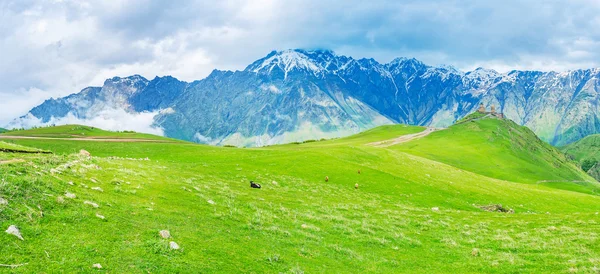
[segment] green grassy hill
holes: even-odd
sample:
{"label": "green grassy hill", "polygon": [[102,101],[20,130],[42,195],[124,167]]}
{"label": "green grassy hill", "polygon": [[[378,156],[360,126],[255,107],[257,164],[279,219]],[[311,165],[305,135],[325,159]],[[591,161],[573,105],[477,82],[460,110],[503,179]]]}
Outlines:
{"label": "green grassy hill", "polygon": [[[13,143],[54,151],[53,155],[17,154],[24,162],[0,164],[0,197],[8,202],[0,205],[0,230],[16,224],[25,241],[0,232],[0,265],[22,265],[11,270],[17,272],[93,272],[92,264],[100,263],[107,272],[204,273],[380,273],[415,272],[422,273],[593,272],[600,268],[600,237],[598,233],[600,198],[591,191],[563,189],[537,182],[541,179],[584,180],[590,178],[575,168],[555,150],[534,142],[526,131],[505,121],[483,119],[454,126],[419,139],[387,148],[372,147],[369,143],[423,131],[423,127],[387,126],[346,138],[252,149],[224,148],[184,143],[76,141],[67,138],[47,140],[19,139]],[[514,214],[484,211],[480,207],[498,204],[514,210]],[[72,154],[82,148],[92,152],[92,159]],[[163,240],[157,232],[168,229],[173,238]],[[262,189],[250,189],[249,180],[262,184]],[[169,241],[175,241],[182,249],[169,250]],[[475,147],[490,151],[483,155]]]}
{"label": "green grassy hill", "polygon": [[1,128],[0,129],[0,133],[4,133],[8,131],[7,129]]}
{"label": "green grassy hill", "polygon": [[484,118],[486,119],[468,119],[464,122],[455,124],[447,129],[435,132],[424,138],[392,147],[394,149],[448,164],[466,170],[494,178],[518,182],[537,184],[547,184],[553,187],[575,189],[580,191],[600,193],[599,185],[577,167],[576,163],[570,160],[557,149],[542,141],[529,129],[506,119]]}
{"label": "green grassy hill", "polygon": [[21,130],[6,132],[1,135],[6,136],[19,136],[36,137],[59,138],[82,138],[99,139],[104,138],[135,139],[157,140],[183,142],[178,140],[163,137],[150,134],[139,133],[131,131],[123,131],[119,132],[115,131],[107,131],[97,128],[88,126],[76,125],[61,125],[63,126],[44,127],[26,130]]}
{"label": "green grassy hill", "polygon": [[600,164],[598,164],[600,161],[600,135],[590,135],[576,142],[561,148],[564,153],[570,156],[577,161],[583,170],[587,172],[591,175],[598,180],[600,180]]}

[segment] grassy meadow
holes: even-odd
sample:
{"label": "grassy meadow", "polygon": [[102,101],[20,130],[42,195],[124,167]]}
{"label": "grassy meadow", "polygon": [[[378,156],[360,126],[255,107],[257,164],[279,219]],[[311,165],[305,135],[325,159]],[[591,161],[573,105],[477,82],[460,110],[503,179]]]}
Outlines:
{"label": "grassy meadow", "polygon": [[[67,139],[16,139],[3,141],[22,146],[52,151],[53,154],[0,153],[0,161],[19,159],[24,161],[0,164],[0,197],[7,201],[0,206],[0,230],[15,224],[21,231],[24,241],[6,233],[0,233],[0,264],[18,267],[0,267],[0,271],[28,272],[205,273],[394,273],[400,272],[439,273],[457,272],[462,273],[598,273],[600,269],[600,198],[597,194],[598,183],[555,149],[541,142],[527,130],[502,120],[483,119],[461,123],[417,140],[385,148],[372,147],[366,144],[422,131],[422,127],[398,125],[382,127],[341,139],[248,149],[215,147],[188,143],[75,141]],[[514,210],[514,214],[484,211],[479,207],[497,204]],[[173,238],[163,240],[157,232],[168,229]],[[64,128],[51,133],[55,135],[75,135]],[[80,148],[89,151],[93,157],[78,156]],[[250,179],[262,185],[261,189],[249,188]],[[182,247],[178,251],[169,248],[170,240]],[[102,264],[102,269],[93,268],[92,264]]]}

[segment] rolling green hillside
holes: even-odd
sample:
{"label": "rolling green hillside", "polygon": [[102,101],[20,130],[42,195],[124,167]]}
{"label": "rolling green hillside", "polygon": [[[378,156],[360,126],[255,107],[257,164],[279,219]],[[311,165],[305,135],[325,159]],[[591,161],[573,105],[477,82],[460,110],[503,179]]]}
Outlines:
{"label": "rolling green hillside", "polygon": [[149,134],[139,133],[131,131],[118,132],[112,131],[107,131],[93,127],[78,125],[61,125],[63,126],[45,127],[26,130],[11,131],[1,134],[4,136],[18,136],[35,137],[58,138],[88,138],[93,139],[108,138],[131,139],[140,139],[182,142],[178,140],[163,137]]}
{"label": "rolling green hillside", "polygon": [[0,133],[4,133],[8,131],[7,129],[1,128],[0,129]]}
{"label": "rolling green hillside", "polygon": [[455,124],[447,129],[435,132],[424,138],[392,147],[394,149],[448,164],[466,170],[491,177],[511,181],[536,184],[547,184],[554,187],[576,189],[586,192],[593,192],[600,193],[597,183],[578,168],[575,162],[571,161],[557,149],[542,141],[529,129],[506,119],[485,118],[472,120],[468,119],[463,122]]}
{"label": "rolling green hillside", "polygon": [[[559,152],[532,139],[528,132],[506,121],[482,119],[457,125],[405,143],[385,148],[371,146],[372,142],[422,132],[425,128],[399,125],[382,127],[346,138],[252,149],[225,148],[183,143],[85,141],[68,139],[12,139],[17,144],[54,151],[53,155],[0,153],[0,161],[17,158],[23,161],[0,164],[0,197],[7,201],[0,205],[0,228],[3,232],[12,224],[19,228],[24,240],[0,232],[0,265],[15,265],[14,272],[93,272],[92,264],[99,264],[107,272],[198,273],[417,273],[595,272],[600,266],[600,238],[598,231],[600,196],[593,194],[594,185],[563,182],[565,190],[537,181],[542,180],[586,180],[590,178],[567,161]],[[514,210],[514,214],[481,210],[492,205]],[[87,149],[93,157],[77,156],[78,149]],[[172,238],[162,239],[159,230],[169,230]],[[249,188],[250,179],[262,185],[261,189]],[[182,247],[177,250],[169,249],[170,240]]]}
{"label": "rolling green hillside", "polygon": [[598,164],[600,161],[600,135],[590,135],[576,142],[561,148],[564,153],[570,156],[578,162],[582,169],[592,176],[598,180],[600,180],[600,165]]}

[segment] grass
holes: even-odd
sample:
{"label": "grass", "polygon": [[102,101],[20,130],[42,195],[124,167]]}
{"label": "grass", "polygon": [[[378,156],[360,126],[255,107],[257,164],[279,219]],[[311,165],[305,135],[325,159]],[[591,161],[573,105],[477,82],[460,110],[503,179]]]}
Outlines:
{"label": "grass", "polygon": [[0,141],[0,152],[13,153],[46,153],[50,151],[48,151],[39,149],[15,144],[14,143],[4,142]]}
{"label": "grass", "polygon": [[82,138],[99,139],[103,138],[108,139],[136,139],[155,140],[175,142],[183,142],[178,140],[163,137],[150,134],[139,133],[131,131],[120,132],[114,131],[107,131],[93,127],[78,125],[61,125],[63,126],[48,127],[44,127],[26,130],[16,130],[3,133],[2,135],[7,136],[43,137],[50,138]]}
{"label": "grass", "polygon": [[600,181],[600,135],[590,135],[576,142],[563,147],[561,149],[564,153],[568,155],[578,162],[581,167],[589,174]]}
{"label": "grass", "polygon": [[[92,264],[100,263],[107,272],[280,273],[364,273],[423,272],[428,273],[597,272],[600,266],[599,196],[531,182],[539,179],[574,178],[585,176],[566,167],[539,169],[539,173],[509,174],[522,172],[522,166],[505,163],[518,160],[528,165],[561,156],[552,151],[540,150],[533,156],[521,151],[509,158],[492,154],[484,157],[473,151],[453,155],[462,161],[453,162],[435,154],[424,144],[430,137],[440,143],[437,150],[455,150],[463,144],[460,138],[440,134],[458,133],[457,128],[440,131],[418,140],[388,148],[376,148],[364,144],[421,131],[421,127],[387,126],[347,138],[253,149],[224,148],[182,143],[117,142],[113,143],[67,140],[13,140],[18,144],[54,151],[53,155],[22,154],[25,162],[0,165],[0,196],[8,200],[8,205],[0,205],[0,229],[17,224],[26,240],[22,241],[0,232],[0,264],[28,264],[11,270],[15,272],[93,272]],[[506,150],[514,149],[506,143],[488,140],[503,125],[480,120],[481,126],[461,128],[464,134],[479,145]],[[515,215],[482,211],[478,205],[500,204],[515,211]],[[481,165],[466,165],[478,161],[490,164],[502,164],[504,172],[492,172]],[[157,235],[161,229],[169,229],[173,238],[166,241]],[[83,147],[95,157],[83,158],[73,153]],[[250,189],[249,179],[262,184],[263,189]],[[171,239],[183,248],[176,251],[167,247]],[[76,199],[65,199],[64,192],[75,193]],[[99,209],[85,204],[84,200],[98,203]],[[411,142],[419,142],[420,146],[409,148]],[[105,216],[104,220],[97,218],[96,213]],[[578,185],[563,183],[571,188]]]}
{"label": "grass", "polygon": [[520,126],[509,120],[491,119],[482,119],[456,124],[445,130],[437,131],[424,138],[392,147],[393,149],[449,164],[453,166],[487,176],[495,178],[517,182],[532,183],[539,183],[543,181],[559,181],[563,182],[582,181],[592,181],[587,186],[595,191],[599,190],[597,183],[578,168],[575,163],[570,160],[558,150],[537,138],[528,128]]}

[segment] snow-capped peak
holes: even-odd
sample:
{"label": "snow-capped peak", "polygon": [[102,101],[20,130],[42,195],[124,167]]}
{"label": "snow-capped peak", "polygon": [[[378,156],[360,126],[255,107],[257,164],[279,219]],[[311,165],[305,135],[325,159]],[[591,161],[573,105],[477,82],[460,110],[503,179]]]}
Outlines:
{"label": "snow-capped peak", "polygon": [[[285,50],[283,51],[279,51],[273,52],[266,57],[255,62],[246,68],[246,71],[259,72],[266,72],[270,73],[273,69],[278,68],[284,71],[285,76],[287,79],[287,74],[291,71],[295,69],[303,70],[311,72],[315,74],[322,72],[325,69],[313,59],[306,55],[316,53],[302,50]],[[322,54],[327,52],[323,52]]]}
{"label": "snow-capped peak", "polygon": [[479,78],[480,79],[486,79],[495,78],[499,76],[500,74],[496,71],[492,69],[487,69],[480,67],[479,67],[474,70],[466,73],[464,77],[475,79]]}

